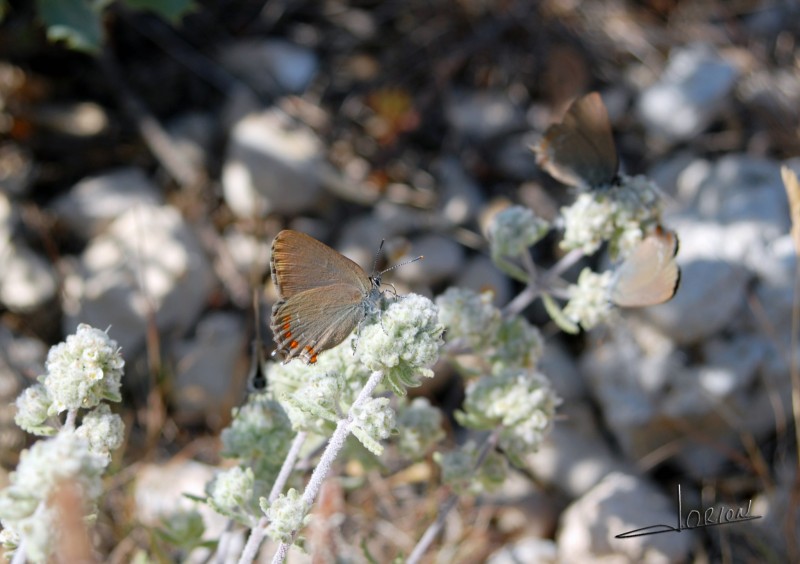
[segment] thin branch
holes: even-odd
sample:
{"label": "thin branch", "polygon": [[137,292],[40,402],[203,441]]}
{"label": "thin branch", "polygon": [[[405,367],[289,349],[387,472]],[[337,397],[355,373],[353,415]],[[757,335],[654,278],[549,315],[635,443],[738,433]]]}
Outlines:
{"label": "thin branch", "polygon": [[[347,418],[339,421],[335,430],[329,441],[327,446],[304,491],[302,501],[310,508],[317,496],[325,479],[329,473],[332,465],[344,445],[346,440],[349,435],[354,424],[354,412],[370,399],[375,389],[383,379],[383,371],[374,371],[349,409]],[[275,564],[283,563],[292,543],[281,543],[272,561]],[[298,531],[294,531],[292,542],[294,539]],[[247,564],[241,560],[239,564]]]}

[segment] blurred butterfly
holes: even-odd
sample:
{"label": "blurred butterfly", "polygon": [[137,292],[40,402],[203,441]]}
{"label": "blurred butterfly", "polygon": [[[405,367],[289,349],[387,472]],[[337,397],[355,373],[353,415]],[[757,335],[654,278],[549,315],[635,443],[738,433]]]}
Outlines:
{"label": "blurred butterfly", "polygon": [[620,307],[641,307],[655,305],[668,301],[676,294],[680,281],[680,270],[675,259],[679,245],[677,236],[674,232],[658,227],[654,232],[642,240],[630,255],[616,268],[612,282],[610,297],[611,301]]}
{"label": "blurred butterfly", "polygon": [[599,93],[592,92],[574,101],[569,108],[560,123],[555,123],[548,127],[539,143],[534,148],[537,158],[537,164],[562,183],[585,190],[612,185],[617,179],[619,163],[607,111]]}

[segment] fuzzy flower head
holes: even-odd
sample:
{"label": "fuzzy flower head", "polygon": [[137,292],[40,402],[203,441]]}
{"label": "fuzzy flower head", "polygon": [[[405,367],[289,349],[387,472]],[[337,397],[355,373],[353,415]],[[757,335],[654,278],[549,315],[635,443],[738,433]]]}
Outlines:
{"label": "fuzzy flower head", "polygon": [[480,350],[493,340],[501,324],[501,313],[492,303],[492,296],[491,292],[478,293],[473,290],[451,287],[435,299],[439,310],[439,318],[446,329],[449,342],[461,341],[465,345],[474,350]]}
{"label": "fuzzy flower head", "polygon": [[433,407],[426,398],[419,397],[415,399],[402,409],[397,421],[399,434],[397,444],[401,454],[407,459],[418,460],[422,458],[432,446],[444,438],[445,434],[442,428],[442,414],[440,410]]}
{"label": "fuzzy flower head", "polygon": [[261,507],[267,516],[270,522],[266,533],[276,542],[291,543],[294,532],[300,530],[310,521],[311,517],[308,513],[309,507],[302,499],[301,495],[296,489],[292,488],[284,495],[279,496],[272,504],[268,504],[266,499],[261,498]]}
{"label": "fuzzy flower head", "polygon": [[52,402],[48,395],[47,390],[42,384],[35,384],[25,389],[16,400],[16,404],[17,412],[15,416],[15,421],[18,426],[27,432],[41,436],[52,436],[58,429],[52,424],[48,423],[49,416],[49,412]]}
{"label": "fuzzy flower head", "polygon": [[281,404],[271,399],[265,393],[251,394],[244,406],[234,409],[231,424],[221,432],[222,456],[230,458],[240,458],[253,468],[257,480],[270,481],[276,476],[284,457],[288,451],[293,434],[290,422]]}
{"label": "fuzzy flower head", "polygon": [[547,221],[536,216],[533,211],[528,208],[520,206],[511,206],[498,213],[489,227],[489,239],[491,247],[492,257],[518,257],[548,233],[550,226]]}
{"label": "fuzzy flower head", "polygon": [[409,294],[391,302],[387,309],[380,316],[379,323],[367,325],[363,328],[358,345],[359,360],[371,371],[382,370],[385,375],[385,381],[395,394],[402,396],[406,394],[406,388],[420,385],[420,377],[433,377],[433,372],[430,367],[436,362],[442,342],[444,327],[438,320],[438,308],[428,298],[415,294]]}
{"label": "fuzzy flower head", "polygon": [[82,417],[81,425],[75,431],[77,435],[86,439],[92,452],[105,456],[110,462],[110,453],[122,444],[124,436],[124,424],[119,415],[113,414],[107,404],[102,404]]}
{"label": "fuzzy flower head", "polygon": [[514,463],[518,465],[525,454],[535,451],[552,423],[556,407],[560,402],[546,377],[533,371],[517,370],[510,370],[500,375],[484,377],[470,383],[467,388],[463,411],[456,414],[459,422],[468,427],[487,430],[501,427],[500,436],[500,444]]}
{"label": "fuzzy flower head", "polygon": [[233,519],[247,526],[251,526],[255,520],[253,516],[257,508],[254,495],[255,479],[253,469],[237,466],[218,473],[206,488],[208,496],[207,501],[210,507],[222,515]]}
{"label": "fuzzy flower head", "polygon": [[610,242],[609,248],[613,258],[623,257],[633,249],[647,231],[659,223],[660,213],[658,188],[644,176],[631,177],[622,174],[618,183],[605,190],[594,190],[580,194],[572,205],[561,209],[565,232],[561,245],[565,250],[580,249],[586,254],[592,254],[606,241]]}
{"label": "fuzzy flower head", "polygon": [[494,337],[491,351],[488,357],[491,364],[491,370],[494,375],[509,368],[521,368],[532,369],[536,367],[543,353],[544,343],[542,336],[538,328],[532,325],[522,317],[516,316],[509,319],[504,319]]}
{"label": "fuzzy flower head", "polygon": [[48,354],[46,365],[47,374],[40,379],[52,401],[50,409],[51,415],[68,410],[96,407],[102,400],[121,401],[120,389],[124,363],[117,343],[104,332],[82,323],[74,335],[68,336],[66,341],[51,348]]}
{"label": "fuzzy flower head", "polygon": [[564,314],[573,321],[580,324],[583,328],[588,330],[605,321],[609,318],[613,310],[613,306],[609,298],[611,285],[613,281],[613,271],[606,271],[600,274],[594,272],[588,268],[584,268],[578,278],[577,284],[570,286],[570,293],[571,297],[564,309]]}
{"label": "fuzzy flower head", "polygon": [[352,433],[364,447],[377,456],[382,455],[383,447],[379,442],[388,438],[395,426],[395,413],[389,406],[390,401],[388,397],[371,398],[359,406],[353,406],[352,410],[353,420]]}
{"label": "fuzzy flower head", "polygon": [[460,495],[467,494],[478,494],[495,490],[506,480],[508,466],[505,458],[497,452],[489,452],[479,464],[480,455],[475,442],[469,441],[458,449],[444,453],[435,451],[433,459],[441,467],[442,475],[442,481]]}
{"label": "fuzzy flower head", "polygon": [[24,541],[26,548],[26,553],[31,561],[42,562],[46,560],[56,541],[52,532],[58,529],[54,520],[54,513],[47,503],[56,488],[63,483],[71,483],[78,487],[85,500],[92,502],[102,493],[101,475],[107,464],[107,457],[93,453],[87,440],[73,432],[63,431],[52,438],[38,441],[29,449],[22,452],[16,471],[10,474],[10,485],[0,492],[0,518],[4,528],[14,532],[3,536],[3,542],[13,547]]}
{"label": "fuzzy flower head", "polygon": [[333,428],[343,412],[344,405],[349,405],[353,399],[349,394],[345,395],[345,381],[338,372],[324,372],[318,371],[311,374],[303,386],[291,393],[284,396],[284,405],[294,430],[299,431],[313,432],[322,435],[329,433]]}

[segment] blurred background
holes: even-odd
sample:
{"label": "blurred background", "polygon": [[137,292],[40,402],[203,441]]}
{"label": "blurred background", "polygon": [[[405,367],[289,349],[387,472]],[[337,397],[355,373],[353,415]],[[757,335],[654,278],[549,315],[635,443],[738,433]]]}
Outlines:
{"label": "blurred background", "polygon": [[[30,439],[13,424],[13,399],[42,372],[47,350],[84,322],[105,330],[121,345],[127,363],[122,406],[128,435],[101,505],[96,542],[109,561],[124,562],[153,542],[146,531],[165,513],[189,503],[180,493],[200,494],[218,463],[218,434],[245,396],[256,322],[252,290],[257,290],[262,340],[271,351],[271,335],[264,325],[276,294],[269,280],[269,245],[284,226],[304,231],[342,251],[368,270],[381,239],[386,239],[386,263],[422,254],[426,259],[390,273],[397,290],[436,295],[452,284],[491,292],[500,307],[522,289],[493,266],[484,234],[493,214],[515,202],[552,221],[575,194],[538,169],[530,147],[576,96],[598,89],[608,107],[623,173],[649,175],[664,191],[665,225],[679,233],[682,285],[673,302],[624,314],[612,326],[565,338],[536,303],[525,312],[548,339],[542,369],[565,400],[549,443],[496,494],[461,500],[428,562],[641,561],[798,561],[800,491],[789,360],[800,356],[792,331],[796,262],[780,165],[800,171],[800,6],[793,0],[423,1],[386,2],[233,0],[98,3],[95,13],[81,0],[59,3],[7,1],[0,37],[0,487]],[[409,552],[442,499],[432,463],[422,479],[400,471],[344,469],[325,510],[345,515],[334,540],[319,534],[316,542],[354,561],[366,561],[362,541],[379,562]],[[759,521],[632,539],[613,539],[630,528],[674,523],[677,484],[681,484],[684,510],[749,506]],[[417,391],[450,413],[459,406],[463,384],[444,362],[430,385]],[[536,263],[545,268],[560,257],[557,232],[531,250]],[[207,515],[209,536],[219,535],[224,519]],[[571,280],[598,255],[569,272]]]}

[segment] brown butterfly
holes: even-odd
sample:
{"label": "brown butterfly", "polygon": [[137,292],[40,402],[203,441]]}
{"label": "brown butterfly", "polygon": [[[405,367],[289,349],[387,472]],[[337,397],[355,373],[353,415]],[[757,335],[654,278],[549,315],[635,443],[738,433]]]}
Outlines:
{"label": "brown butterfly", "polygon": [[272,278],[280,299],[273,307],[270,322],[277,348],[286,362],[298,357],[313,365],[317,360],[318,354],[339,344],[357,327],[370,311],[374,310],[381,295],[381,273],[368,276],[360,266],[333,249],[306,234],[291,230],[282,230],[273,240],[271,262]]}
{"label": "brown butterfly", "polygon": [[587,190],[613,184],[617,177],[619,163],[607,111],[599,93],[593,92],[573,101],[560,123],[553,124],[546,130],[542,139],[534,148],[537,155],[537,164],[562,183]]}
{"label": "brown butterfly", "polygon": [[679,245],[677,236],[674,232],[658,227],[655,232],[643,239],[632,253],[616,268],[611,288],[611,301],[620,307],[643,307],[659,304],[670,300],[677,291],[680,281],[680,270],[675,260]]}

